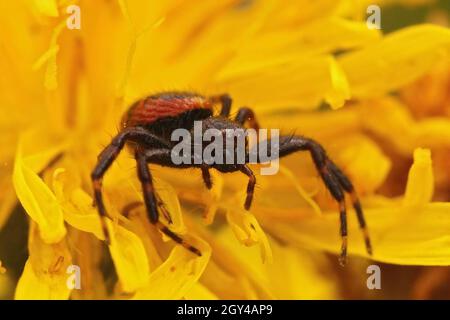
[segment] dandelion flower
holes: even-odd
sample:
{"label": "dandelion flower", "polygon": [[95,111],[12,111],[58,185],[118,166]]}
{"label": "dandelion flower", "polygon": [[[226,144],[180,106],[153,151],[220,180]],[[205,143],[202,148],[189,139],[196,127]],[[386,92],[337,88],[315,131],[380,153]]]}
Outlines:
{"label": "dandelion flower", "polygon": [[[0,178],[0,229],[21,210],[12,210],[19,203],[29,218],[28,257],[15,288],[15,299],[277,299],[339,298],[338,287],[325,277],[332,265],[323,252],[338,253],[338,218],[335,205],[318,179],[310,159],[296,155],[285,160],[276,176],[257,176],[258,188],[251,213],[242,209],[244,176],[212,174],[215,182],[212,192],[207,192],[196,169],[183,171],[152,166],[156,192],[174,221],[171,228],[201,250],[201,258],[172,243],[150,224],[142,204],[142,198],[133,160],[123,151],[104,179],[105,203],[112,218],[107,227],[112,235],[110,245],[106,246],[90,183],[90,174],[99,152],[117,132],[120,117],[132,102],[151,93],[169,90],[193,90],[208,95],[229,92],[236,106],[253,106],[263,127],[295,130],[323,142],[332,157],[353,180],[362,199],[375,249],[373,260],[402,265],[450,265],[450,202],[435,202],[434,148],[450,144],[450,134],[446,120],[416,120],[411,117],[401,99],[388,93],[405,89],[430,71],[437,61],[448,59],[450,52],[450,30],[434,25],[415,25],[384,36],[379,30],[369,30],[364,21],[349,18],[349,1],[305,1],[287,2],[266,0],[245,2],[234,0],[193,2],[189,1],[77,1],[81,14],[81,29],[67,29],[67,1],[45,0],[4,2],[0,4],[1,35],[0,60],[0,108],[6,116],[0,122],[2,147]],[[400,194],[382,193],[396,164],[385,146],[412,160]],[[349,254],[367,257],[354,217],[350,217]],[[81,269],[81,291],[67,286],[67,270],[73,264]],[[0,257],[9,271],[8,261]]]}

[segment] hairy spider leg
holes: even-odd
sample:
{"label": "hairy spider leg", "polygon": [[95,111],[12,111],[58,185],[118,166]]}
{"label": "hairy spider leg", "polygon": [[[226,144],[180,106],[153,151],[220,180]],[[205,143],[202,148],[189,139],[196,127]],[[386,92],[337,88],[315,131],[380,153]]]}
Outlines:
{"label": "hairy spider leg", "polygon": [[[137,165],[138,177],[141,183],[144,198],[144,202],[150,218],[150,222],[156,226],[159,230],[174,241],[195,254],[202,257],[201,251],[187,242],[179,235],[170,230],[169,228],[159,221],[157,208],[156,204],[156,200],[152,178],[148,164],[152,158],[148,156],[149,152],[144,152],[138,150],[135,155]],[[170,149],[157,149],[149,151],[150,153],[157,154],[159,150],[170,157]]]}
{"label": "hairy spider leg", "polygon": [[247,187],[247,194],[246,199],[244,205],[245,210],[250,210],[251,204],[253,199],[254,191],[256,183],[256,178],[253,172],[247,165],[244,165],[240,167],[240,171],[249,177],[249,181]]}
{"label": "hairy spider leg", "polygon": [[97,163],[91,174],[91,178],[94,191],[94,201],[100,215],[102,230],[105,237],[105,241],[109,244],[110,242],[110,238],[105,219],[108,215],[104,204],[102,192],[102,180],[104,175],[114,161],[115,160],[127,141],[144,142],[147,144],[162,145],[166,145],[167,143],[163,141],[158,137],[150,133],[142,127],[131,127],[123,130],[114,137],[109,145],[105,147],[98,157]]}
{"label": "hairy spider leg", "polygon": [[209,167],[206,165],[205,165],[201,167],[202,175],[203,180],[207,188],[210,189],[212,188],[212,179],[209,171]]}
{"label": "hairy spider leg", "polygon": [[[298,151],[307,151],[309,152],[318,171],[325,185],[330,192],[334,199],[338,202],[340,215],[340,233],[342,240],[341,252],[339,262],[345,266],[347,254],[347,238],[348,234],[347,225],[347,218],[344,191],[350,194],[357,217],[365,239],[366,249],[369,254],[372,254],[372,248],[368,230],[360,203],[352,184],[342,171],[329,159],[324,148],[317,142],[309,138],[300,136],[279,136],[279,158],[286,156]],[[270,144],[269,140],[265,142]]]}
{"label": "hairy spider leg", "polygon": [[369,235],[368,229],[362,209],[359,199],[351,181],[347,178],[340,168],[333,163],[329,163],[330,169],[331,169],[345,191],[350,194],[351,200],[358,219],[359,226],[363,233],[366,247],[368,253],[372,256],[372,247]]}

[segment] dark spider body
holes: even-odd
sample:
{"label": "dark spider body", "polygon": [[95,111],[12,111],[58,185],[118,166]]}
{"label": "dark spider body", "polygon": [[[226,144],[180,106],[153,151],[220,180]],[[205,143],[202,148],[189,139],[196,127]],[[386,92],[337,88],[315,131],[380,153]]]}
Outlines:
{"label": "dark spider body", "polygon": [[[108,241],[108,233],[104,220],[107,214],[102,198],[101,185],[103,176],[125,145],[129,146],[134,153],[137,165],[137,173],[142,186],[144,201],[151,223],[155,224],[162,232],[197,255],[201,255],[200,251],[186,242],[180,237],[159,221],[158,205],[154,191],[152,179],[148,163],[177,168],[197,167],[201,169],[204,182],[209,190],[212,186],[209,170],[215,169],[221,172],[234,172],[239,171],[248,176],[247,195],[244,205],[245,209],[249,210],[252,202],[256,179],[251,169],[245,164],[185,164],[175,165],[171,159],[171,150],[179,141],[171,142],[171,134],[176,129],[182,128],[192,132],[195,121],[202,121],[202,131],[213,128],[219,130],[225,136],[226,129],[243,129],[245,125],[255,129],[260,129],[254,113],[250,108],[244,107],[239,109],[234,119],[229,119],[232,100],[228,95],[206,97],[190,92],[164,92],[147,97],[134,103],[123,116],[120,131],[106,148],[99,155],[97,164],[91,175],[93,183],[95,202],[101,217],[106,241]],[[371,246],[361,206],[352,184],[342,171],[329,159],[323,147],[312,139],[300,136],[279,136],[279,157],[283,157],[298,151],[309,151],[316,167],[325,185],[335,200],[339,203],[340,219],[340,231],[342,239],[340,262],[344,265],[347,253],[347,217],[345,199],[345,193],[350,194],[352,201],[360,226],[364,234],[367,251],[371,254]],[[221,110],[219,115],[213,115],[213,105],[221,104]],[[248,163],[248,150],[246,150],[246,158]]]}

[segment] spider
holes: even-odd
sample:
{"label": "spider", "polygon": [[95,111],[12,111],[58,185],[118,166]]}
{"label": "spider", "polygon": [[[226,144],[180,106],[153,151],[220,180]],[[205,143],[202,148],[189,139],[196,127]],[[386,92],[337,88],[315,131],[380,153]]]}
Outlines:
{"label": "spider", "polygon": [[[240,108],[233,120],[229,119],[232,102],[231,98],[228,94],[206,97],[196,93],[179,91],[158,93],[139,100],[133,104],[123,116],[120,131],[104,149],[99,155],[97,163],[91,175],[94,192],[94,200],[101,218],[105,240],[109,243],[109,237],[105,221],[107,215],[102,196],[102,178],[126,144],[134,154],[137,165],[137,175],[142,187],[144,203],[151,223],[155,225],[159,230],[177,243],[183,246],[195,254],[201,257],[201,251],[189,244],[179,235],[173,232],[159,220],[158,206],[160,203],[154,189],[149,163],[164,166],[178,168],[187,168],[192,167],[199,168],[202,173],[202,177],[207,188],[211,190],[212,182],[209,169],[214,169],[224,173],[240,171],[249,178],[244,208],[248,211],[251,207],[256,181],[255,175],[247,164],[248,156],[244,164],[209,164],[203,163],[197,164],[193,161],[189,164],[173,164],[171,157],[171,151],[176,142],[171,141],[171,134],[175,129],[182,128],[192,131],[194,126],[194,121],[202,121],[202,130],[217,129],[224,133],[225,129],[243,129],[245,125],[255,129],[259,128],[254,112],[248,107]],[[279,138],[279,157],[283,157],[298,151],[308,151],[323,182],[339,205],[340,219],[340,233],[342,240],[339,262],[343,265],[346,261],[347,251],[347,217],[345,199],[345,193],[349,194],[364,236],[367,252],[371,254],[372,250],[365,220],[359,200],[351,182],[341,170],[330,159],[321,145],[308,137],[288,135]],[[220,114],[214,116],[212,108],[217,105],[221,106]]]}

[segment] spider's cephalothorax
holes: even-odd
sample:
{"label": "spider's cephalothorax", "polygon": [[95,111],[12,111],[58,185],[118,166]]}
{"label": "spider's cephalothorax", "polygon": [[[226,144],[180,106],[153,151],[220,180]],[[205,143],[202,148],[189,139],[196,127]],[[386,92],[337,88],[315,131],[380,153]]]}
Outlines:
{"label": "spider's cephalothorax", "polygon": [[[148,165],[149,163],[178,168],[196,167],[201,169],[204,182],[208,189],[212,188],[212,183],[209,169],[215,169],[221,172],[233,172],[240,171],[249,177],[249,182],[247,186],[247,195],[244,205],[245,209],[249,210],[251,206],[256,180],[255,176],[247,164],[209,164],[205,163],[179,164],[172,163],[171,150],[178,142],[171,141],[172,132],[176,129],[182,128],[192,132],[195,121],[202,121],[202,130],[211,129],[217,129],[225,135],[226,129],[243,129],[246,125],[257,130],[259,127],[254,114],[250,108],[244,107],[239,109],[234,119],[229,119],[232,99],[226,94],[212,97],[205,97],[195,93],[187,92],[164,92],[147,97],[134,103],[124,115],[122,120],[121,131],[113,138],[111,142],[99,155],[97,164],[92,173],[95,201],[102,219],[105,237],[108,241],[108,235],[104,220],[107,214],[102,198],[101,185],[103,175],[113,162],[123,147],[127,144],[134,153],[137,164],[137,171],[138,177],[141,182],[145,205],[149,216],[150,222],[154,224],[165,234],[197,255],[201,255],[200,251],[186,242],[180,237],[159,221],[158,205],[157,198],[154,192],[152,178]],[[335,200],[339,203],[340,217],[340,231],[342,239],[340,262],[345,263],[347,252],[347,223],[345,199],[345,193],[349,193],[361,228],[364,234],[367,251],[371,254],[371,246],[361,206],[352,184],[344,174],[328,157],[323,147],[313,140],[302,136],[279,136],[279,157],[283,157],[298,151],[309,151],[316,167],[325,185]],[[219,115],[213,115],[213,105],[221,104],[221,110]],[[248,163],[248,150],[246,150],[247,155],[245,158]]]}

